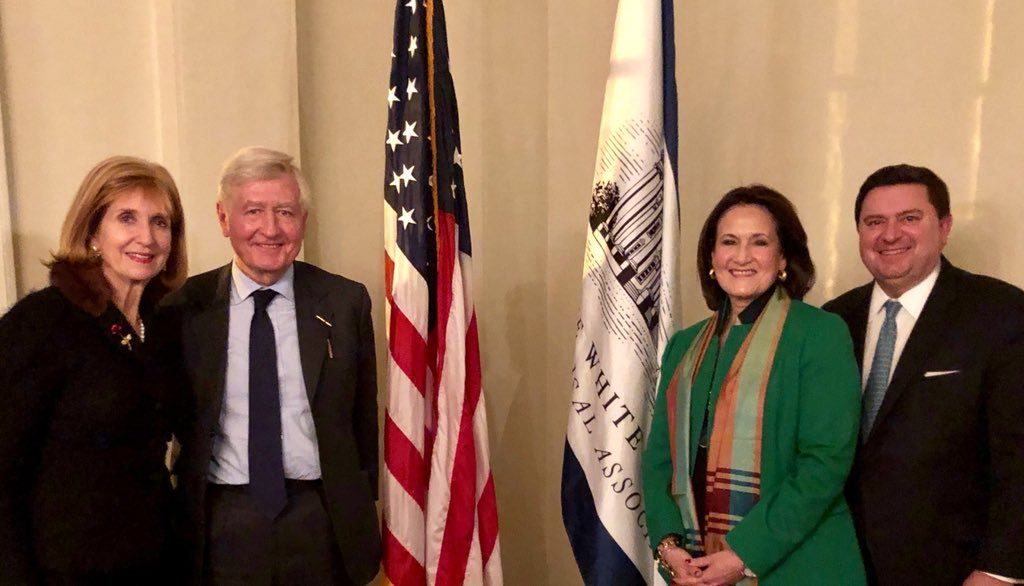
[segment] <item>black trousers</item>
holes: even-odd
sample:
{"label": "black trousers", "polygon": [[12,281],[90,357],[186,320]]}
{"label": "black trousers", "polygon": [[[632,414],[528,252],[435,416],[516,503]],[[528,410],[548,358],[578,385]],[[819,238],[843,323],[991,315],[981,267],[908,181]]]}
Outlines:
{"label": "black trousers", "polygon": [[142,584],[158,586],[162,585],[171,586],[176,583],[169,570],[162,566],[155,565],[113,572],[87,572],[83,573],[67,572],[45,572],[44,585],[49,586],[136,586]]}
{"label": "black trousers", "polygon": [[204,572],[204,583],[209,586],[278,586],[331,585],[346,586],[351,584],[336,544],[332,524],[325,506],[321,481],[288,481],[287,482],[288,505],[274,521],[269,519],[255,508],[245,486],[207,485],[207,527]]}

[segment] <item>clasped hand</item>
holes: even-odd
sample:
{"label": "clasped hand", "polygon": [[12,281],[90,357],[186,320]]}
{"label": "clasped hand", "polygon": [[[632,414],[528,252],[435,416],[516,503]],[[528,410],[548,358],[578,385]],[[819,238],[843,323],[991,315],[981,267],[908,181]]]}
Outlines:
{"label": "clasped hand", "polygon": [[731,550],[726,550],[700,557],[694,558],[682,548],[675,547],[670,549],[664,553],[663,558],[669,565],[674,573],[671,584],[681,586],[712,585],[730,585],[739,582],[743,577],[744,562]]}

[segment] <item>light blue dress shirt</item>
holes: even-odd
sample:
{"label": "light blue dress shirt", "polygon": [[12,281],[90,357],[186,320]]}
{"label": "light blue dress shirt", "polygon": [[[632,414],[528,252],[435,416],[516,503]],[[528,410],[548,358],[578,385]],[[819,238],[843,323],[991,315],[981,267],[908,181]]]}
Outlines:
{"label": "light blue dress shirt", "polygon": [[[233,262],[231,270],[232,278],[229,311],[229,325],[225,389],[219,424],[219,433],[214,438],[208,481],[219,484],[247,484],[249,480],[248,453],[249,418],[249,335],[254,306],[251,293],[263,287],[249,278]],[[302,371],[297,328],[294,289],[294,269],[292,265],[279,281],[268,287],[279,293],[266,308],[275,332],[280,393],[284,476],[291,479],[312,480],[321,478],[317,438]]]}

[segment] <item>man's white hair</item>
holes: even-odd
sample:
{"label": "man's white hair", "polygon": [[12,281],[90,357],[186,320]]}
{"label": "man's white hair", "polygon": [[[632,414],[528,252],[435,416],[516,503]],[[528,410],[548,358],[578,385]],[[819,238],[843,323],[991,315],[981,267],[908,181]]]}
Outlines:
{"label": "man's white hair", "polygon": [[223,166],[218,187],[218,200],[226,206],[230,206],[233,188],[254,181],[272,180],[285,175],[292,175],[299,186],[300,203],[305,211],[310,208],[310,192],[308,184],[300,168],[294,164],[294,157],[282,152],[259,146],[243,147],[229,158]]}

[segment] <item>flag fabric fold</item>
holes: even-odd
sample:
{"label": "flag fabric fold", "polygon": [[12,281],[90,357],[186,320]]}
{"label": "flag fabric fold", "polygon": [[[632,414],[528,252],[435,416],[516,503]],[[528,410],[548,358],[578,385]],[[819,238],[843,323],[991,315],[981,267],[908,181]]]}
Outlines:
{"label": "flag fabric fold", "polygon": [[402,586],[465,584],[501,585],[502,580],[494,483],[490,467],[476,318],[472,299],[471,274],[472,255],[455,93],[450,71],[442,0],[397,0],[385,146],[385,278],[388,337],[387,403],[384,426],[383,539],[383,571],[387,583]]}
{"label": "flag fabric fold", "polygon": [[677,273],[679,228],[677,182],[677,108],[672,0],[619,0],[604,105],[585,249],[581,309],[577,325],[571,401],[563,460],[562,487],[562,519],[585,584],[606,585],[665,584],[656,569],[649,547],[641,485],[641,457],[654,403],[660,358],[669,337],[678,327]]}

